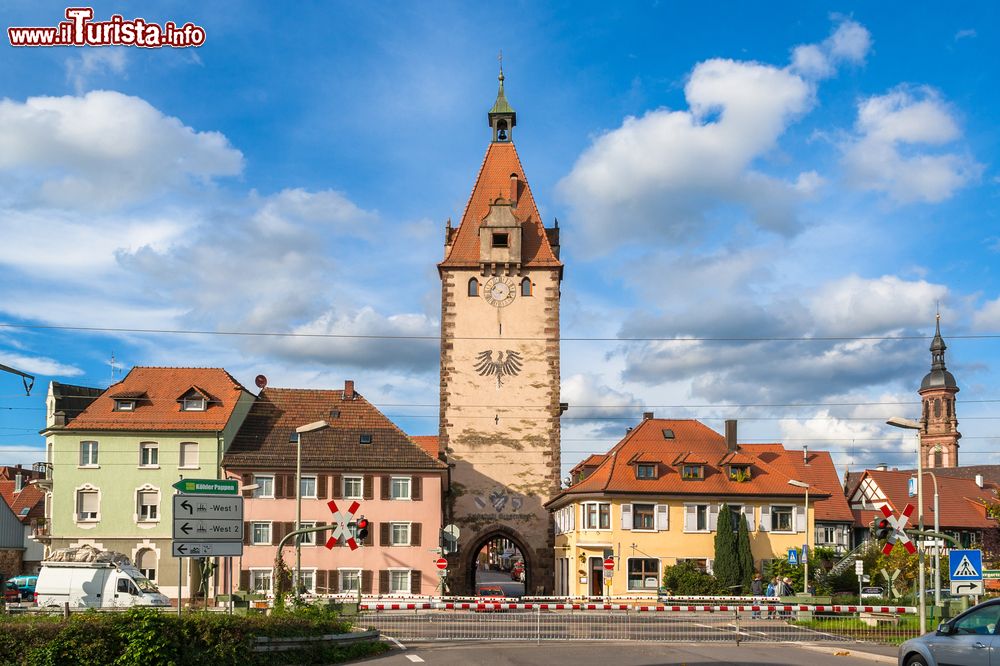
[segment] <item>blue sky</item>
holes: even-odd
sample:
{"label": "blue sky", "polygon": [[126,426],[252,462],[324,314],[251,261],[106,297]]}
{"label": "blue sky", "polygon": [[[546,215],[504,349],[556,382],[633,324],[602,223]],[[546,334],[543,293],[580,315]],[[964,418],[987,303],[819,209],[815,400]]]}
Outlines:
{"label": "blue sky", "polygon": [[[508,98],[518,113],[515,141],[546,224],[560,219],[565,273],[562,348],[564,467],[609,446],[647,409],[663,417],[699,418],[719,430],[723,418],[739,418],[742,439],[830,449],[840,465],[909,464],[905,435],[881,425],[889,415],[918,416],[915,389],[929,364],[928,339],[939,301],[950,367],[958,378],[963,464],[998,462],[1000,411],[1000,225],[998,221],[998,11],[992,3],[971,3],[941,12],[939,4],[699,3],[297,3],[294,12],[274,3],[168,3],[143,10],[147,22],[194,22],[208,33],[204,46],[190,49],[0,47],[0,324],[0,362],[39,375],[32,397],[24,397],[16,377],[0,376],[0,451],[5,462],[38,460],[45,385],[50,380],[105,386],[112,354],[123,365],[224,366],[248,386],[263,373],[273,386],[340,387],[347,378],[413,435],[437,432],[437,347],[433,341],[144,334],[43,329],[37,326],[435,336],[440,313],[437,275],[446,218],[459,219],[490,136],[485,116],[496,94],[497,51],[503,48]],[[56,25],[66,5],[26,1],[5,6],[6,26]],[[136,17],[134,3],[95,4],[95,18]]]}

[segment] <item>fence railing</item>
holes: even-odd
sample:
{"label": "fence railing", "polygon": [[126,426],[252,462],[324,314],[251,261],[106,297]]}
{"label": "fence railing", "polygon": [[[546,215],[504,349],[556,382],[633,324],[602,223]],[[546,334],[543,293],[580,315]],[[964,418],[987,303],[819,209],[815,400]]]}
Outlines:
{"label": "fence railing", "polygon": [[357,622],[359,626],[379,629],[384,635],[402,641],[510,640],[539,642],[562,640],[724,642],[834,642],[863,641],[883,643],[897,643],[920,634],[914,608],[879,606],[759,605],[633,605],[621,603],[535,603],[386,601],[362,604]]}

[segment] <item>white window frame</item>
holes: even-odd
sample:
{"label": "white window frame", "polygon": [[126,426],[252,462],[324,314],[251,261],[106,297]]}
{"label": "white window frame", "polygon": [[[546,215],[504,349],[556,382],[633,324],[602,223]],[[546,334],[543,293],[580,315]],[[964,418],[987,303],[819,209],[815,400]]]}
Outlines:
{"label": "white window frame", "polygon": [[[273,592],[273,573],[271,568],[250,568],[250,583],[249,581],[250,592],[255,593],[269,595]],[[256,585],[258,578],[266,580],[267,584],[265,589],[259,589]]]}
{"label": "white window frame", "polygon": [[[625,574],[627,587],[628,591],[655,591],[659,589],[662,572],[662,562],[660,558],[652,557],[640,557],[639,556],[626,558]],[[652,587],[645,587],[645,579],[641,582],[644,584],[639,587],[633,587],[630,579],[629,566],[632,560],[641,560],[645,561],[650,560],[656,561],[657,565],[656,584]],[[655,508],[654,510],[654,521],[655,519]]]}
{"label": "white window frame", "polygon": [[[301,568],[302,580],[308,583],[305,587],[305,594],[316,594],[316,580],[317,568]],[[292,575],[293,579],[297,577],[293,568]],[[298,587],[298,581],[295,581],[295,587]]]}
{"label": "white window frame", "polygon": [[[316,532],[310,532],[298,536],[300,545],[308,545],[312,546],[316,545]],[[301,528],[310,528],[316,526],[316,521],[301,521]]]}
{"label": "white window frame", "polygon": [[[795,526],[796,514],[794,505],[770,505],[770,523],[768,531],[777,534],[795,534]],[[774,527],[776,522],[776,515],[779,509],[783,512],[786,508],[789,515],[789,529],[778,529]]]}
{"label": "white window frame", "polygon": [[[272,499],[274,498],[274,475],[255,475],[253,477],[253,484],[255,484],[259,487],[253,490],[253,498]],[[268,488],[266,492],[263,484],[261,482],[266,480]]]}
{"label": "white window frame", "polygon": [[[273,521],[250,521],[250,545],[272,545],[273,541]],[[266,526],[267,532],[267,541],[258,541],[256,529],[259,526]]]}
{"label": "white window frame", "polygon": [[[138,467],[146,469],[157,469],[160,467],[159,462],[159,446],[158,442],[148,441],[139,443],[139,462]],[[145,455],[147,451],[153,452],[149,459],[156,459],[152,462],[144,462]]]}
{"label": "white window frame", "polygon": [[207,401],[204,396],[197,395],[195,396],[182,398],[181,405],[181,411],[193,411],[202,412],[207,409]]}
{"label": "white window frame", "polygon": [[[364,476],[353,476],[346,476],[342,477],[342,495],[344,499],[363,499],[364,493]],[[357,481],[359,490],[357,494],[348,494],[348,481]]]}
{"label": "white window frame", "polygon": [[[640,532],[656,532],[656,517],[657,505],[654,503],[639,502],[641,503],[631,503],[632,524],[631,531]],[[642,528],[636,527],[636,518],[637,514],[636,507],[640,505],[650,507],[651,525],[649,528]]]}
{"label": "white window frame", "polygon": [[[156,583],[156,574],[159,569],[160,559],[156,549],[150,546],[146,546],[139,548],[135,555],[136,567],[140,573],[152,582]],[[144,551],[150,551],[156,558],[156,568],[152,569],[145,569],[139,568],[138,564],[140,559],[139,554]],[[153,575],[149,575],[151,571]]]}
{"label": "white window frame", "polygon": [[[74,522],[90,524],[99,523],[101,519],[101,493],[100,489],[89,484],[84,485],[75,489],[74,496],[74,506],[73,508]],[[97,497],[97,511],[95,517],[91,518],[81,518],[81,509],[80,493],[94,493]]]}
{"label": "white window frame", "polygon": [[[580,503],[581,511],[581,531],[598,531],[600,532],[611,531],[612,515],[612,506],[610,502],[591,501]],[[608,507],[608,523],[607,527],[601,527],[601,505]],[[594,527],[591,527],[589,520],[591,506],[595,507],[594,518]]]}
{"label": "white window frame", "polygon": [[133,412],[135,409],[136,401],[133,399],[115,399],[115,407],[113,411],[120,412]]}
{"label": "white window frame", "polygon": [[[301,497],[306,498],[315,499],[319,496],[317,495],[318,485],[318,479],[316,475],[302,475],[300,478],[300,488],[299,490]],[[307,481],[312,481],[313,488],[311,494],[308,494],[302,490],[301,484]]]}
{"label": "white window frame", "polygon": [[[358,568],[342,568],[338,570],[338,586],[337,588],[339,592],[358,592],[361,585],[362,573],[362,569]],[[349,590],[345,584],[346,577],[351,577],[356,583],[356,585],[352,585]]]}
{"label": "white window frame", "polygon": [[[80,441],[79,450],[79,462],[78,467],[83,468],[99,468],[99,442],[95,440],[86,440]],[[88,451],[87,462],[84,462],[84,451],[85,445]]]}
{"label": "white window frame", "polygon": [[[178,465],[180,469],[200,469],[200,442],[186,441],[188,442],[180,442],[179,451]],[[193,461],[189,460],[184,454],[186,444],[190,448],[194,449]]]}
{"label": "white window frame", "polygon": [[[410,594],[412,587],[412,569],[401,569],[391,568],[389,571],[389,594]],[[405,574],[405,585],[403,589],[399,590],[394,589],[394,582],[399,574]]]}
{"label": "white window frame", "polygon": [[[394,476],[390,478],[390,499],[395,500],[407,501],[412,500],[412,477],[408,476]],[[398,496],[396,494],[396,482],[405,482],[406,488],[406,494]]]}
{"label": "white window frame", "polygon": [[[136,510],[135,518],[137,523],[160,523],[160,508],[161,498],[159,489],[149,485],[147,485],[136,489]],[[156,504],[146,505],[141,504],[141,498],[144,493],[156,493]],[[151,506],[155,507],[155,517],[149,518],[142,518],[142,506]]]}
{"label": "white window frame", "polygon": [[[656,479],[656,465],[651,463],[636,463],[636,478],[640,480]],[[648,475],[641,472],[645,469],[648,469],[649,473]]]}
{"label": "white window frame", "polygon": [[[399,521],[389,522],[389,546],[410,546],[412,543],[412,523],[410,522]],[[396,541],[397,528],[405,528],[406,539],[405,543]]]}
{"label": "white window frame", "polygon": [[[706,534],[711,532],[711,517],[710,504],[696,503],[688,503],[684,505],[685,509],[685,514],[684,533],[689,533]],[[703,507],[705,518],[704,522],[705,526],[703,529],[698,527],[698,513]],[[689,524],[688,515],[694,517]]]}

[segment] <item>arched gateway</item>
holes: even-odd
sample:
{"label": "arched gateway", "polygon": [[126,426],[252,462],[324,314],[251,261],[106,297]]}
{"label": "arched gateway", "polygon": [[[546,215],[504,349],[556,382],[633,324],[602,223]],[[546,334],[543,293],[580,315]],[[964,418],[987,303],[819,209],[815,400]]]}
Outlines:
{"label": "arched gateway", "polygon": [[445,258],[438,266],[442,284],[440,422],[439,447],[452,467],[452,495],[446,510],[447,520],[460,527],[459,552],[449,555],[449,587],[456,594],[473,594],[474,571],[481,546],[494,536],[507,537],[523,551],[527,593],[549,592],[553,587],[553,523],[542,505],[560,489],[560,407],[559,302],[563,267],[559,259],[558,228],[544,228],[512,139],[517,116],[505,98],[502,71],[497,99],[488,116],[492,139],[459,228],[446,227]]}

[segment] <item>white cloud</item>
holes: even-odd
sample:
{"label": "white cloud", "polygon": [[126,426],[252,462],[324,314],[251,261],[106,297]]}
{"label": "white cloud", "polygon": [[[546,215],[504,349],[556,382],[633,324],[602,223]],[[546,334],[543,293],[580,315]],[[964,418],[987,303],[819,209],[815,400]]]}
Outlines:
{"label": "white cloud", "polygon": [[962,29],[957,31],[954,37],[955,41],[958,41],[964,39],[977,37],[977,31],[974,29]]}
{"label": "white cloud", "polygon": [[47,377],[69,377],[82,375],[83,371],[71,365],[67,365],[47,357],[31,356],[0,351],[0,363],[13,367],[29,374]]}
{"label": "white cloud", "polygon": [[81,97],[32,97],[22,103],[6,99],[0,101],[0,173],[5,172],[12,178],[22,198],[78,210],[108,209],[163,193],[169,189],[175,192],[192,183],[208,183],[214,177],[238,175],[243,167],[243,155],[231,146],[223,135],[216,132],[199,132],[183,124],[179,119],[165,115],[141,99],[109,91],[93,91]]}
{"label": "white cloud", "polygon": [[983,307],[973,314],[973,326],[975,330],[980,331],[996,332],[1000,330],[1000,296],[996,299],[986,302]]}
{"label": "white cloud", "polygon": [[797,46],[793,49],[791,69],[804,77],[816,80],[832,76],[836,71],[836,66],[842,63],[862,64],[871,47],[871,37],[869,31],[857,22],[850,20],[844,20],[839,23],[830,36],[820,44],[810,44]]}
{"label": "white cloud", "polygon": [[818,336],[872,335],[907,327],[925,327],[934,321],[937,304],[948,296],[948,288],[944,285],[934,284],[923,281],[907,281],[891,274],[873,279],[865,279],[853,274],[826,284],[809,299],[809,306]]}
{"label": "white cloud", "polygon": [[979,179],[984,167],[968,155],[957,152],[931,152],[930,147],[946,146],[960,139],[961,134],[952,111],[936,92],[928,88],[915,89],[900,87],[884,95],[871,97],[860,102],[854,135],[842,145],[844,165],[851,183],[859,189],[881,192],[897,203],[903,204],[920,201],[934,203],[948,199],[959,189]]}
{"label": "white cloud", "polygon": [[88,79],[96,75],[108,73],[119,75],[124,74],[126,66],[126,57],[127,47],[103,47],[101,48],[90,48],[76,49],[77,53],[67,58],[65,64],[67,81],[72,84],[77,95],[82,95],[88,84]]}

